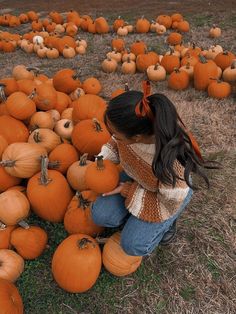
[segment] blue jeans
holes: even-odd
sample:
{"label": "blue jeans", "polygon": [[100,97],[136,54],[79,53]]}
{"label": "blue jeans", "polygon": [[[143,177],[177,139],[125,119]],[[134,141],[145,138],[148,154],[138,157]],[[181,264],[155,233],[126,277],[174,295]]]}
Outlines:
{"label": "blue jeans", "polygon": [[[125,206],[125,198],[118,194],[103,197],[103,196],[98,197],[91,207],[92,217],[95,223],[101,226],[115,228],[125,223],[121,233],[121,245],[123,249],[128,255],[141,256],[150,255],[155,248],[157,247],[163,236],[170,228],[174,222],[180,215],[189,202],[194,191],[190,189],[186,197],[175,215],[164,221],[159,223],[152,223],[144,221],[130,214]],[[124,182],[132,179],[123,171],[120,176],[120,181]]]}

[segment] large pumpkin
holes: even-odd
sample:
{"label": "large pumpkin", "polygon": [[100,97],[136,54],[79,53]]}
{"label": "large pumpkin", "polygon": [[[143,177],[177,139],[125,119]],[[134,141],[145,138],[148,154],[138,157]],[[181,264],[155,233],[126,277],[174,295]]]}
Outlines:
{"label": "large pumpkin", "polygon": [[70,69],[63,69],[59,71],[53,76],[53,82],[54,88],[58,91],[63,92],[68,94],[74,91],[76,88],[81,87],[81,83],[79,79],[78,80],[78,76],[74,70]]}
{"label": "large pumpkin", "polygon": [[43,128],[41,129],[37,129],[33,131],[29,137],[28,142],[32,144],[36,144],[39,146],[44,147],[47,151],[49,153],[57,146],[62,143],[61,139],[56,133],[49,129]]}
{"label": "large pumpkin", "polygon": [[91,288],[95,283],[99,275],[101,268],[101,252],[99,246],[95,240],[91,237],[87,235],[83,234],[75,234],[70,236],[60,243],[53,256],[52,263],[52,271],[54,278],[59,286],[63,289],[69,292],[75,293],[79,293],[84,292]]}
{"label": "large pumpkin", "polygon": [[24,123],[10,116],[6,115],[2,115],[1,117],[0,115],[0,135],[4,136],[7,141],[9,144],[17,142],[26,142],[29,136],[29,132]]}
{"label": "large pumpkin", "polygon": [[44,157],[43,156],[42,161],[41,173],[38,173],[29,179],[27,186],[27,196],[31,205],[33,211],[40,217],[46,220],[53,222],[58,222],[62,221],[68,205],[71,200],[73,195],[71,191],[68,183],[64,176],[59,172],[55,170],[47,170],[48,162],[48,158]]}
{"label": "large pumpkin", "polygon": [[101,151],[101,147],[106,143],[108,142],[110,138],[110,134],[106,128],[105,124],[95,119],[88,119],[86,120],[80,121],[74,128],[72,134],[72,141],[73,145],[77,148],[79,152],[83,153],[87,153],[90,155],[96,155]]}
{"label": "large pumpkin", "polygon": [[73,107],[74,109],[72,115],[73,122],[76,123],[82,120],[95,118],[99,120],[99,121],[103,121],[104,112],[105,112],[107,106],[105,101],[100,97],[96,95],[88,94],[87,94],[80,97],[76,100],[73,103]]}
{"label": "large pumpkin", "polygon": [[24,120],[30,118],[36,111],[36,107],[35,103],[31,98],[34,96],[28,96],[24,93],[20,91],[12,94],[7,98],[6,105],[7,110],[11,116],[15,118],[20,120]]}
{"label": "large pumpkin", "polygon": [[46,246],[47,242],[48,239],[47,234],[42,228],[35,226],[29,226],[28,228],[24,228],[20,227],[17,228],[11,232],[10,242],[12,246],[16,249],[17,253],[25,259],[34,259],[40,256],[44,250]]}
{"label": "large pumpkin", "polygon": [[36,87],[36,94],[33,99],[38,109],[43,110],[50,110],[54,108],[57,102],[57,95],[56,91],[52,85],[45,82],[41,84]]}
{"label": "large pumpkin", "polygon": [[[24,261],[22,257],[12,250],[6,249],[1,249],[0,252],[0,279],[5,279],[14,282],[19,278],[24,269]],[[0,298],[0,302],[2,301]]]}
{"label": "large pumpkin", "polygon": [[97,156],[97,161],[90,164],[87,168],[85,175],[85,182],[88,188],[97,193],[104,193],[109,192],[116,188],[118,184],[119,180],[119,172],[117,167],[112,161],[108,160],[103,160],[103,156]]}
{"label": "large pumpkin", "polygon": [[102,232],[104,228],[96,225],[93,221],[91,214],[91,208],[92,202],[96,201],[97,194],[92,191],[85,191],[81,192],[76,192],[76,195],[72,199],[69,205],[64,218],[64,226],[67,232],[71,234],[78,233],[83,233],[94,237]]}
{"label": "large pumpkin", "polygon": [[30,205],[25,195],[19,191],[15,190],[9,190],[0,194],[0,221],[2,222],[6,225],[14,225],[18,223],[24,219],[29,215]]}
{"label": "large pumpkin", "polygon": [[20,178],[28,178],[30,177],[40,170],[40,156],[47,154],[46,149],[40,145],[25,143],[13,143],[7,147],[2,156],[2,160],[1,165],[5,168],[6,172],[13,176]]}
{"label": "large pumpkin", "polygon": [[96,32],[100,34],[108,33],[109,31],[109,26],[105,18],[104,17],[100,17],[96,19],[95,20],[95,24]]}
{"label": "large pumpkin", "polygon": [[217,70],[217,66],[214,61],[210,60],[206,60],[203,56],[199,55],[199,62],[195,65],[194,70],[194,85],[195,89],[200,90],[206,90],[211,81],[211,79],[216,79],[217,77],[218,72]]}
{"label": "large pumpkin", "polygon": [[7,280],[1,278],[0,281],[0,305],[1,313],[4,314],[23,314],[24,309],[22,299],[20,295],[18,290],[14,284]]}
{"label": "large pumpkin", "polygon": [[120,244],[120,232],[117,232],[111,236],[105,244],[103,250],[102,258],[103,260],[103,264],[108,271],[114,275],[119,276],[125,276],[130,274],[134,272],[140,265],[142,261],[142,257],[140,256],[135,256],[127,255],[122,248]]}

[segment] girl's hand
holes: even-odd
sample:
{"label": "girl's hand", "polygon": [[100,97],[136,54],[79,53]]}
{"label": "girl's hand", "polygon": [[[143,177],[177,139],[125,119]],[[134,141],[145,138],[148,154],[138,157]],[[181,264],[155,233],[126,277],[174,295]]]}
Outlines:
{"label": "girl's hand", "polygon": [[113,190],[109,192],[103,193],[102,196],[107,196],[120,193],[122,190],[124,182],[120,182],[119,186],[118,186]]}

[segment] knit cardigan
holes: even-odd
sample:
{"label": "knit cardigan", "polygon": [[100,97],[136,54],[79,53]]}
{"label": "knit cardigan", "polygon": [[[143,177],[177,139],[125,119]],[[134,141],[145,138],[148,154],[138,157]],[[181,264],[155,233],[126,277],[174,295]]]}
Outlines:
{"label": "knit cardigan", "polygon": [[152,163],[155,152],[155,144],[150,144],[136,143],[127,145],[122,142],[111,137],[110,141],[103,146],[99,155],[103,155],[104,159],[108,159],[116,163],[120,163],[125,172],[134,180],[123,184],[121,195],[125,197],[125,206],[130,213],[140,219],[149,222],[162,222],[174,215],[187,195],[189,188],[184,179],[184,167],[176,160],[173,167],[175,172],[182,180],[178,179],[177,178],[175,187],[161,183],[152,172]]}

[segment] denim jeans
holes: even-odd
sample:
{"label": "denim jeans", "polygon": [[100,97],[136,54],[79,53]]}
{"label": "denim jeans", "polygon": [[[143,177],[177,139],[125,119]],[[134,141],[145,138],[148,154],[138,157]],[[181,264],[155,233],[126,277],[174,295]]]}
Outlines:
{"label": "denim jeans", "polygon": [[[107,196],[101,196],[96,199],[91,208],[93,221],[98,225],[106,227],[117,227],[123,224],[125,224],[121,232],[121,245],[123,249],[128,255],[141,256],[150,255],[156,247],[157,247],[163,236],[170,228],[174,222],[180,215],[189,202],[194,191],[190,189],[186,197],[180,207],[175,214],[165,221],[158,223],[152,223],[144,221],[130,214],[125,206],[125,198],[118,194]],[[133,180],[123,171],[120,176],[120,181],[123,182]]]}

